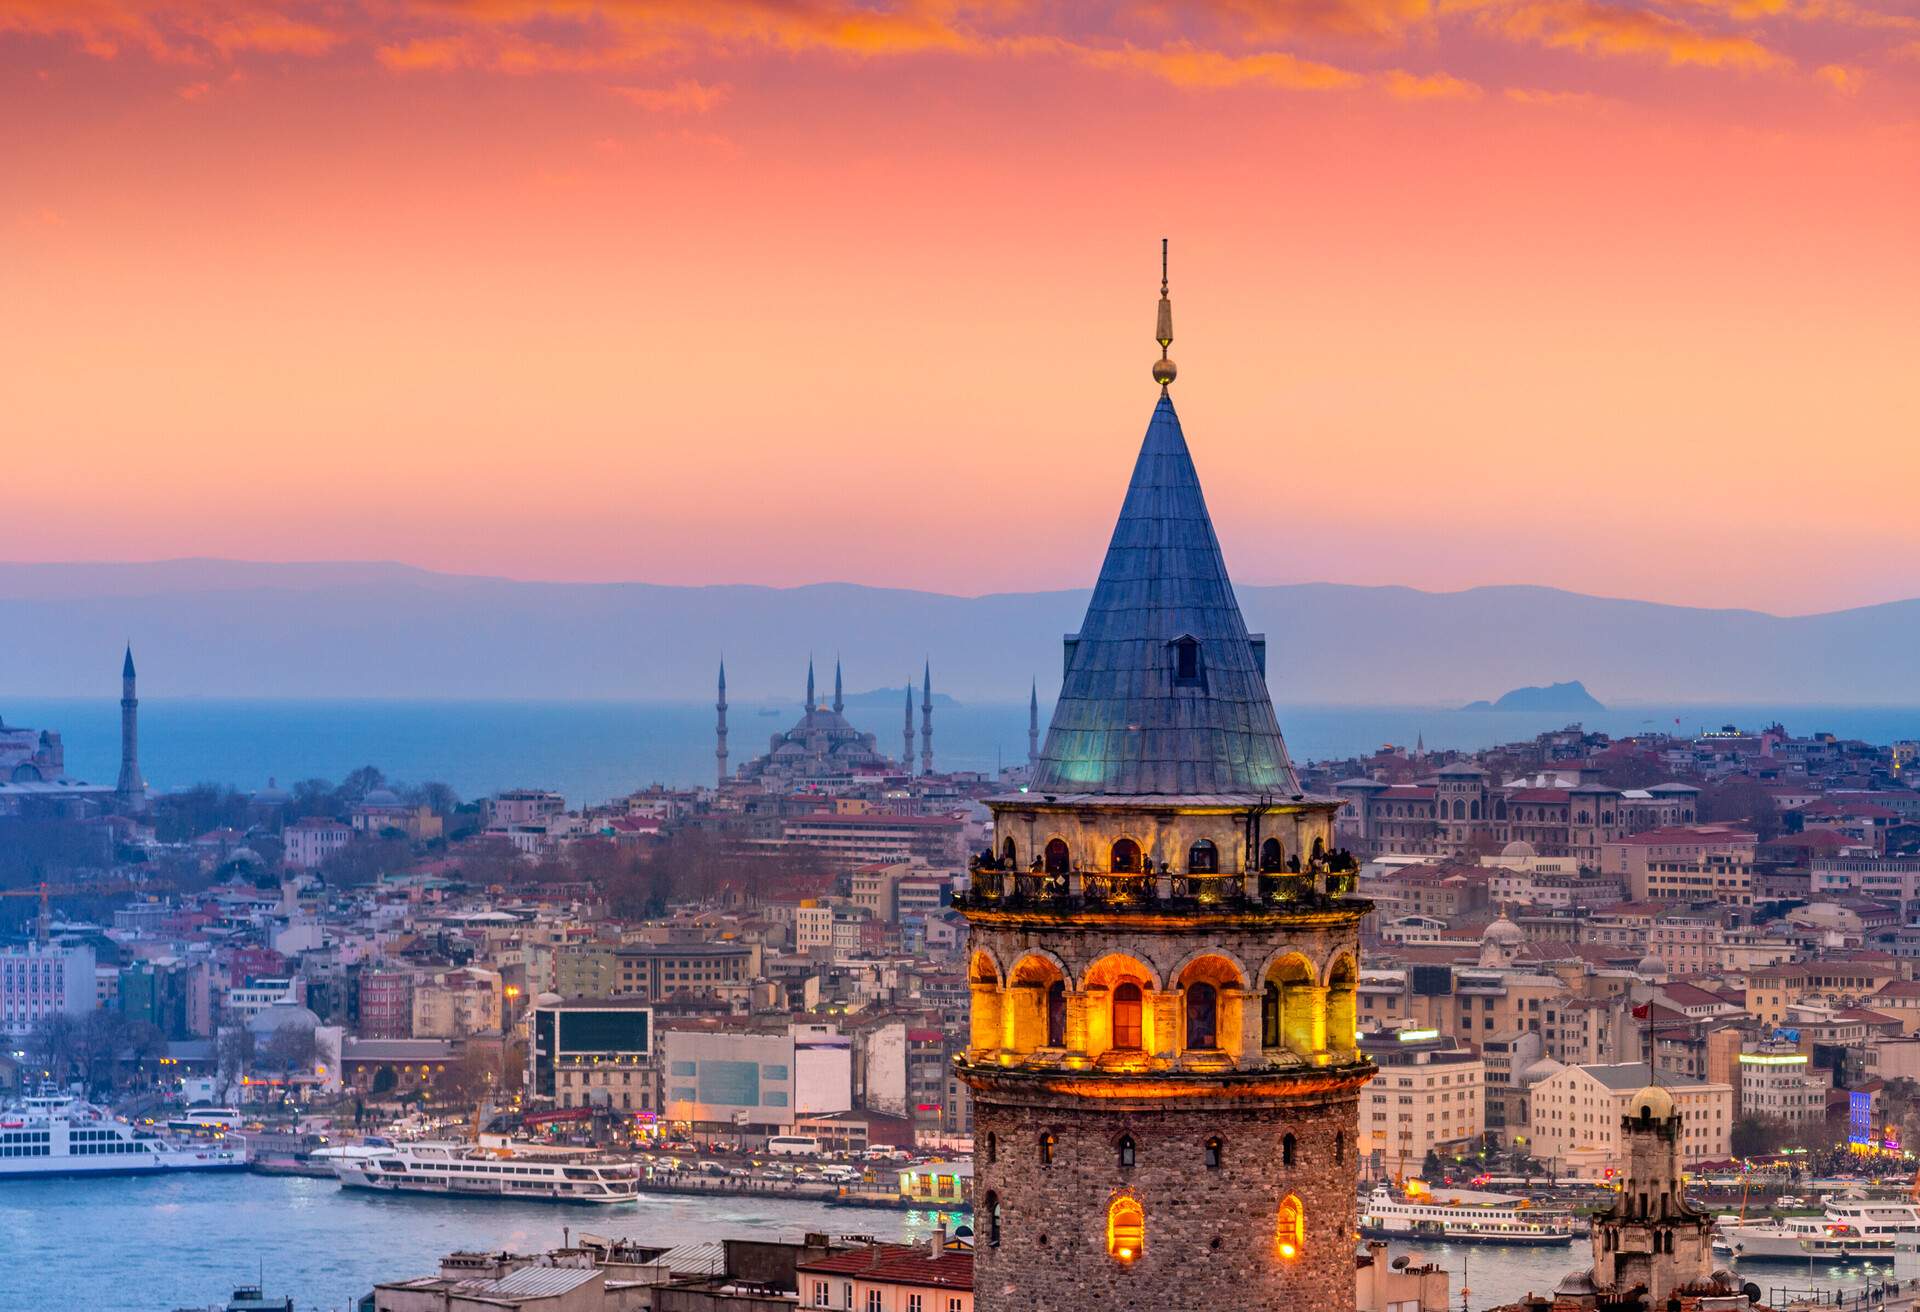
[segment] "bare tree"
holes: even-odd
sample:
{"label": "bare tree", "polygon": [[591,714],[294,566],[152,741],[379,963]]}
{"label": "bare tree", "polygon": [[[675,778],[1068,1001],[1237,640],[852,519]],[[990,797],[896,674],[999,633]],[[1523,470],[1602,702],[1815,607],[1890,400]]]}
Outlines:
{"label": "bare tree", "polygon": [[256,1051],[256,1039],[252,1031],[243,1024],[222,1029],[217,1036],[215,1047],[216,1063],[215,1079],[219,1103],[230,1102],[232,1090],[239,1085],[252,1068]]}

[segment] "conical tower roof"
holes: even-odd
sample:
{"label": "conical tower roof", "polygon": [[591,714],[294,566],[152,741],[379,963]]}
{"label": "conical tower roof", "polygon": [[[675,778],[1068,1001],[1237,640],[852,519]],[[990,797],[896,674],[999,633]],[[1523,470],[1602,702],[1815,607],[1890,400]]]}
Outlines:
{"label": "conical tower roof", "polygon": [[1030,788],[1048,794],[1138,796],[1272,795],[1285,800],[1301,792],[1268,693],[1260,656],[1241,616],[1189,449],[1170,397],[1163,391],[1154,412],[1080,633],[1069,638],[1064,682]]}

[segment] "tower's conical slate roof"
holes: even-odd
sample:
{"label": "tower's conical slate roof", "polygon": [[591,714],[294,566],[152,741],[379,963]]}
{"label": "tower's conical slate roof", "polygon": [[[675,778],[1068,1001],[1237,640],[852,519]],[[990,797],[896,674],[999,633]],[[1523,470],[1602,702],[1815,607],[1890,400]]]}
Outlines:
{"label": "tower's conical slate roof", "polygon": [[[1152,416],[1116,527],[1079,634],[1070,638],[1064,682],[1030,787],[1033,792],[1070,795],[1173,796],[1272,794],[1285,799],[1301,791],[1282,738],[1259,661],[1240,613],[1188,447],[1170,398],[1163,392]],[[1179,647],[1190,639],[1195,646],[1191,665],[1183,672]]]}

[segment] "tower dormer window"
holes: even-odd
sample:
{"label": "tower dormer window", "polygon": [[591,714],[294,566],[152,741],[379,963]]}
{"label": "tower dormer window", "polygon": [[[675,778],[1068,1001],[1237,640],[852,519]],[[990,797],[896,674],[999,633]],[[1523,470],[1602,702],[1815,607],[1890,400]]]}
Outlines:
{"label": "tower dormer window", "polygon": [[1169,643],[1172,651],[1172,682],[1175,687],[1205,687],[1205,682],[1199,641],[1191,635],[1184,634]]}

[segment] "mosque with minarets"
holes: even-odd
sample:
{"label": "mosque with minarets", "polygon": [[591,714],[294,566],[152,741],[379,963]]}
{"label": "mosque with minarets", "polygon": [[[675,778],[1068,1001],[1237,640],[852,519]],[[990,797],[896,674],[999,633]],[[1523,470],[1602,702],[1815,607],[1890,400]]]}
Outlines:
{"label": "mosque with minarets", "polygon": [[[836,660],[831,703],[823,704],[816,695],[814,664],[809,660],[801,716],[789,729],[771,736],[767,751],[729,772],[726,672],[724,662],[719,670],[716,733],[716,778],[720,787],[745,787],[770,792],[816,790],[915,775],[915,704],[911,683],[906,688],[902,755],[897,761],[880,750],[877,735],[855,727],[846,717],[842,668]],[[930,661],[923,669],[919,714],[919,775],[933,774],[933,705]]]}

